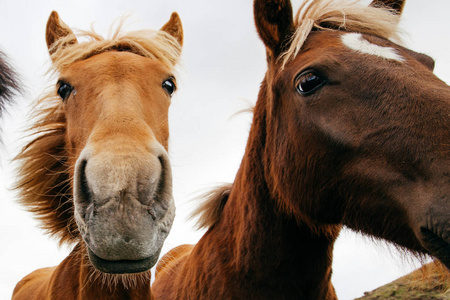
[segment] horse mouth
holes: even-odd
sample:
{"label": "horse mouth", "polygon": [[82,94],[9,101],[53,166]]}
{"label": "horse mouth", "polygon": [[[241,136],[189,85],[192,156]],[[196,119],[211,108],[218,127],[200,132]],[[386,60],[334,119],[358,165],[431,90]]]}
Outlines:
{"label": "horse mouth", "polygon": [[160,250],[152,256],[139,260],[107,260],[99,257],[88,248],[88,254],[90,261],[95,268],[100,271],[104,273],[113,274],[129,274],[140,273],[145,272],[151,269],[156,263],[160,254]]}
{"label": "horse mouth", "polygon": [[443,237],[434,232],[434,231],[427,228],[421,228],[421,232],[423,239],[423,243],[425,247],[430,253],[432,255],[439,259],[449,270],[450,268],[450,243]]}

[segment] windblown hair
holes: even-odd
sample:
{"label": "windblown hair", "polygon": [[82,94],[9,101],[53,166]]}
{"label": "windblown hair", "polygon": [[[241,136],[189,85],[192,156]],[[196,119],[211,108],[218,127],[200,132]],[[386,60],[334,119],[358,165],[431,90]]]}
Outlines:
{"label": "windblown hair", "polygon": [[7,62],[6,57],[0,50],[0,117],[2,114],[2,112],[6,103],[10,102],[13,96],[20,92],[20,85],[17,74]]}
{"label": "windblown hair", "polygon": [[203,201],[191,215],[190,218],[197,218],[197,222],[196,225],[197,229],[208,229],[216,223],[220,218],[222,212],[224,208],[230,194],[232,188],[232,184],[224,184],[219,186],[198,198],[205,199],[201,201]]}
{"label": "windblown hair", "polygon": [[368,34],[374,35],[395,41],[400,43],[400,33],[398,28],[399,18],[400,17],[397,11],[383,6],[367,6],[359,0],[310,0],[304,2],[299,9],[294,19],[295,32],[291,38],[289,48],[280,57],[284,66],[288,62],[296,57],[301,50],[306,39],[313,30],[338,30]]}
{"label": "windblown hair", "polygon": [[175,38],[169,34],[163,31],[151,30],[142,30],[125,33],[121,31],[123,21],[107,40],[93,30],[89,31],[80,31],[77,38],[87,39],[87,42],[77,43],[77,39],[74,34],[70,34],[52,44],[48,52],[52,53],[51,57],[53,61],[53,69],[60,72],[75,62],[87,59],[97,54],[112,51],[124,51],[129,52],[152,59],[158,60],[168,67],[173,68],[178,61],[181,54],[181,46]]}
{"label": "windblown hair", "polygon": [[[33,116],[36,121],[30,129],[32,139],[22,150],[16,158],[20,163],[16,188],[20,194],[20,202],[41,221],[41,227],[48,233],[59,240],[60,244],[77,242],[81,237],[74,219],[73,199],[70,172],[71,167],[67,162],[71,155],[66,148],[66,118],[64,108],[53,87],[50,92],[41,97],[37,102]],[[181,53],[181,47],[173,37],[161,31],[139,31],[122,34],[120,25],[110,39],[105,39],[93,31],[81,33],[81,38],[88,38],[86,42],[78,43],[74,34],[70,34],[54,43],[50,49],[53,65],[51,69],[54,73],[60,72],[75,62],[84,60],[95,55],[110,51],[125,51],[160,61],[168,67],[173,68]]]}

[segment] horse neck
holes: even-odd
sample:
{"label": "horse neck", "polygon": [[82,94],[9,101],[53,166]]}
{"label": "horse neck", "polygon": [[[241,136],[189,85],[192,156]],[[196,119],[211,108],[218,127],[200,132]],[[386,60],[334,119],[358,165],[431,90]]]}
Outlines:
{"label": "horse neck", "polygon": [[90,264],[83,244],[78,244],[69,255],[56,269],[53,275],[50,288],[54,296],[56,294],[68,299],[106,299],[110,300],[117,299],[154,299],[151,293],[150,286],[150,274],[147,281],[142,280],[134,286],[125,286],[120,279],[113,285],[108,285],[108,280],[105,280],[99,272],[94,270]]}
{"label": "horse neck", "polygon": [[268,161],[263,157],[266,131],[265,130],[266,123],[264,110],[262,106],[265,102],[260,99],[255,110],[255,114],[245,154],[228,200],[225,206],[220,220],[207,234],[207,240],[211,242],[215,238],[219,245],[212,243],[214,249],[218,249],[232,271],[229,275],[242,285],[243,293],[249,293],[250,298],[255,298],[255,293],[260,292],[263,298],[270,297],[270,291],[260,287],[267,287],[280,298],[325,299],[335,299],[334,290],[330,282],[331,273],[332,253],[334,238],[316,234],[305,224],[282,212],[275,198],[271,197],[264,175],[264,163]]}

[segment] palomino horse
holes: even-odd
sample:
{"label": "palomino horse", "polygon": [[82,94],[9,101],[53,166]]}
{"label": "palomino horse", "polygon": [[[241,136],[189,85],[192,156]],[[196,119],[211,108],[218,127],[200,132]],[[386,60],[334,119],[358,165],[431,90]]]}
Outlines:
{"label": "palomino horse", "polygon": [[400,46],[389,40],[396,37],[399,15],[404,5],[403,1],[375,1],[369,7],[358,1],[317,0],[305,2],[294,21],[290,0],[254,0],[254,10],[257,30],[266,47],[268,70],[261,86],[245,153],[239,170],[230,191],[225,187],[209,198],[201,223],[209,229],[196,245],[183,245],[170,252],[158,263],[156,281],[152,286],[153,294],[161,299],[337,299],[331,282],[333,246],[343,224],[355,230],[389,241],[420,255],[431,254],[450,268],[449,236],[450,128],[450,88],[433,74],[434,60]]}
{"label": "palomino horse", "polygon": [[20,202],[38,216],[44,228],[62,243],[76,244],[70,255],[57,267],[40,269],[31,273],[18,283],[14,291],[13,299],[150,299],[150,269],[157,261],[162,245],[172,225],[175,209],[172,194],[171,169],[167,152],[169,132],[168,127],[168,110],[176,85],[174,67],[180,57],[183,38],[181,22],[177,14],[173,13],[169,21],[158,31],[140,31],[123,34],[118,31],[109,41],[92,32],[82,36],[89,41],[79,43],[72,30],[60,20],[57,13],[53,11],[47,23],[46,38],[54,69],[59,76],[56,86],[49,95],[40,100],[39,119],[33,127],[35,138],[26,146],[18,157],[21,162],[19,188],[22,197]]}
{"label": "palomino horse", "polygon": [[10,102],[12,97],[20,90],[19,86],[19,82],[17,78],[17,75],[11,67],[7,62],[6,57],[1,51],[0,54],[0,116],[1,116],[6,104]]}

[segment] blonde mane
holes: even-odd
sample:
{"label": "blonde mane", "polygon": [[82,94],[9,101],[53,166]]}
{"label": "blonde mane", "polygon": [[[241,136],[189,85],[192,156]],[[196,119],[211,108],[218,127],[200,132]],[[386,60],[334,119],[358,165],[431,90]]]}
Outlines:
{"label": "blonde mane", "polygon": [[[60,244],[77,242],[80,237],[74,218],[71,179],[69,174],[71,166],[67,163],[68,159],[72,154],[66,150],[66,118],[62,103],[56,92],[56,88],[52,87],[50,91],[38,99],[32,116],[35,122],[29,129],[32,140],[26,144],[16,158],[19,162],[17,188],[19,192],[19,202],[37,217],[41,222],[41,227],[48,233],[59,240]],[[75,62],[84,60],[95,55],[109,51],[125,51],[160,61],[169,68],[173,68],[178,60],[181,53],[181,47],[174,37],[162,31],[153,31],[147,30],[125,33],[121,32],[120,25],[110,39],[105,39],[93,31],[80,33],[82,35],[77,36],[88,40],[77,44],[75,34],[70,34],[54,43],[50,49],[53,65],[50,70],[55,73],[59,73]]]}
{"label": "blonde mane", "polygon": [[294,19],[295,32],[291,38],[289,49],[280,56],[283,66],[297,56],[301,50],[306,39],[313,30],[341,30],[349,32],[355,32],[374,35],[395,41],[400,43],[400,33],[398,28],[399,18],[399,14],[394,10],[387,7],[372,6],[368,6],[360,0],[306,0],[300,7]]}
{"label": "blonde mane", "polygon": [[65,145],[66,129],[66,119],[60,100],[55,96],[56,92],[52,91],[38,100],[33,116],[36,121],[29,129],[32,139],[21,151],[15,159],[19,161],[18,178],[16,187],[19,191],[19,202],[37,217],[41,222],[41,227],[51,235],[59,238],[61,244],[74,241],[78,236],[78,230],[73,215],[72,193],[69,175],[68,156]]}

